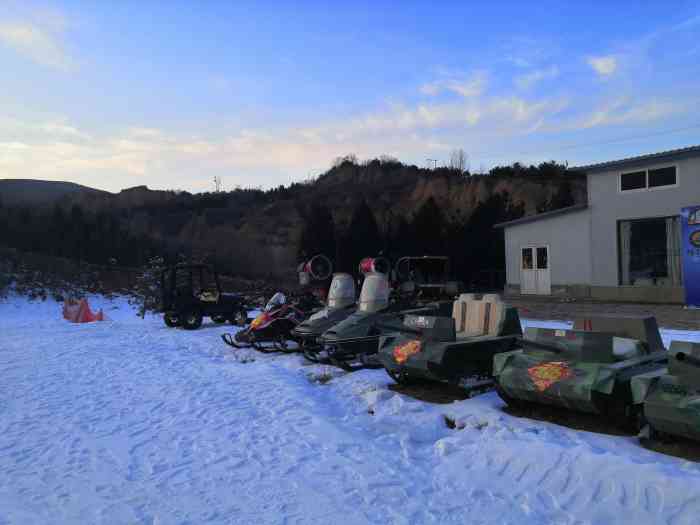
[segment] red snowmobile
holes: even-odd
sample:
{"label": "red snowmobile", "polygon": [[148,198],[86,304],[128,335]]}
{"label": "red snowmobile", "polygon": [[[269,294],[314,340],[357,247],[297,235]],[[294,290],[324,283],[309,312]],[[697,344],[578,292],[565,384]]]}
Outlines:
{"label": "red snowmobile", "polygon": [[291,331],[308,316],[308,312],[288,303],[285,295],[278,291],[269,301],[262,312],[244,329],[234,334],[223,334],[222,338],[225,343],[235,348],[247,348],[251,347],[262,352],[279,351],[296,351],[296,348],[290,349],[288,343]]}

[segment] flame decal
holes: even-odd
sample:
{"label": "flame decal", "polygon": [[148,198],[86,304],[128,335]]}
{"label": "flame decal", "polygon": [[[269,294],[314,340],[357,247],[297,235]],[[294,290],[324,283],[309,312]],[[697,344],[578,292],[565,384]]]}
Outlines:
{"label": "flame decal", "polygon": [[265,311],[259,315],[252,321],[250,326],[252,329],[256,329],[266,322],[268,319],[268,315]]}
{"label": "flame decal", "polygon": [[397,364],[401,364],[405,363],[409,357],[421,351],[421,342],[417,340],[412,340],[403,344],[395,346],[393,352],[394,358]]}
{"label": "flame decal", "polygon": [[528,368],[528,373],[538,391],[542,392],[555,383],[572,377],[573,373],[566,362],[548,362]]}

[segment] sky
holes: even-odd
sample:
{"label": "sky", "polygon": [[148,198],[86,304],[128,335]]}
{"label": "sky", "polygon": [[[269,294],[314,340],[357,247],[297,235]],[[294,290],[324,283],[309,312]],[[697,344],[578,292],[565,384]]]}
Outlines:
{"label": "sky", "polygon": [[44,2],[0,0],[0,178],[27,178],[70,181],[112,191],[143,184],[156,189],[213,191],[215,177],[220,177],[225,191],[239,186],[267,188],[307,179],[326,171],[338,157],[354,153],[361,160],[387,155],[424,167],[431,158],[444,165],[456,148],[466,151],[470,171],[484,171],[497,164],[553,160],[578,165],[700,144],[700,2],[583,2],[353,1],[344,2],[296,1],[68,1]]}

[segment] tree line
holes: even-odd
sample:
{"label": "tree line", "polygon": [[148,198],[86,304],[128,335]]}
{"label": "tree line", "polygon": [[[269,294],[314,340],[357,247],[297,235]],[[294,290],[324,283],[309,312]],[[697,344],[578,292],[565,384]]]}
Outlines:
{"label": "tree line", "polygon": [[[235,235],[235,230],[220,230],[214,237],[201,237],[221,225],[233,225],[243,220],[250,209],[269,208],[271,221],[278,225],[296,215],[301,218],[301,236],[297,245],[295,236],[289,236],[289,245],[301,258],[319,253],[327,254],[335,260],[337,271],[354,271],[361,257],[382,253],[393,259],[406,255],[445,255],[450,256],[455,277],[466,282],[494,280],[494,275],[505,267],[501,230],[493,230],[493,224],[519,218],[524,212],[523,203],[515,202],[507,192],[496,193],[477,206],[465,222],[448,216],[431,197],[414,211],[390,212],[383,204],[413,188],[419,178],[436,176],[457,177],[473,176],[462,170],[465,160],[457,154],[452,167],[429,170],[405,165],[388,156],[361,163],[352,157],[343,158],[318,179],[270,189],[240,189],[230,192],[192,194],[174,191],[168,198],[130,209],[106,207],[90,213],[77,205],[56,204],[52,207],[13,206],[0,202],[0,244],[20,250],[95,264],[108,264],[125,267],[145,267],[153,257],[163,257],[167,264],[182,258],[208,260],[245,277],[246,262],[256,255],[254,242]],[[545,180],[556,179],[558,189],[548,201],[537,207],[540,212],[574,204],[571,185],[566,178],[560,178],[566,167],[552,162],[528,167],[516,163],[511,166],[493,168],[490,177],[535,177]],[[275,216],[275,208],[267,205],[289,202],[295,210],[284,217]],[[339,224],[336,215],[340,208],[347,220]],[[193,219],[200,228],[193,230]]]}
{"label": "tree line", "polygon": [[165,243],[144,234],[136,234],[123,229],[118,213],[103,210],[95,214],[85,212],[80,206],[75,205],[65,210],[60,204],[48,209],[25,206],[15,207],[3,206],[0,202],[0,244],[27,252],[37,253],[97,264],[110,264],[129,267],[138,267],[143,265],[154,255],[167,252]]}
{"label": "tree line", "polygon": [[411,218],[388,216],[381,226],[366,201],[360,201],[353,211],[349,226],[345,232],[338,231],[330,211],[323,204],[317,203],[312,206],[305,218],[299,249],[300,260],[318,253],[329,255],[334,258],[336,271],[355,273],[359,262],[363,257],[382,255],[395,262],[400,256],[445,255],[450,258],[453,276],[471,287],[492,288],[503,286],[505,262],[503,231],[494,229],[495,224],[519,218],[525,213],[523,203],[514,203],[507,192],[494,194],[475,209],[468,221],[462,224],[449,222],[438,205],[431,196]]}

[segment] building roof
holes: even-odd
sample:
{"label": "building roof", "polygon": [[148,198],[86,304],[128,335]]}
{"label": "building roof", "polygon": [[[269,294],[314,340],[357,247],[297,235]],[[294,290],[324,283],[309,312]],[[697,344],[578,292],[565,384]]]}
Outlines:
{"label": "building roof", "polygon": [[589,172],[602,171],[627,165],[653,160],[655,161],[669,159],[688,154],[696,153],[700,155],[700,145],[696,145],[683,148],[671,150],[650,154],[593,164],[569,168],[570,171]]}
{"label": "building roof", "polygon": [[493,228],[505,228],[513,226],[537,221],[587,209],[589,204],[583,203],[547,212],[527,216],[511,221],[499,223],[494,225]]}

